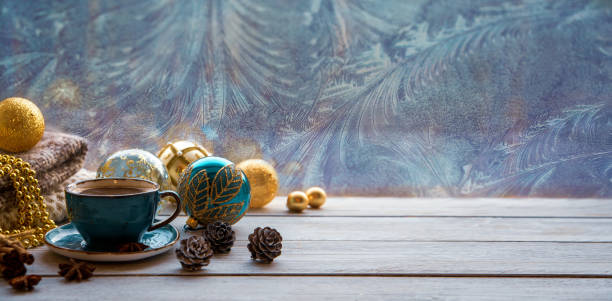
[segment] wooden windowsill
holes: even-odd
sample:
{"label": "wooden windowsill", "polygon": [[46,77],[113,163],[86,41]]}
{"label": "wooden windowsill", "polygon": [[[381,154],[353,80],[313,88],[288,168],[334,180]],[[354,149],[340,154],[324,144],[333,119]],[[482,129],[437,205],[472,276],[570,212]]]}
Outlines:
{"label": "wooden windowsill", "polygon": [[[44,246],[32,250],[37,260],[27,273],[43,275],[43,279],[33,292],[16,294],[4,281],[0,286],[0,300],[8,296],[26,300],[94,300],[221,299],[225,300],[242,299],[321,299],[326,298],[380,300],[426,298],[507,299],[511,300],[541,298],[554,299],[604,299],[612,296],[612,200],[594,199],[455,199],[391,198],[330,198],[322,209],[306,211],[300,214],[288,213],[284,206],[284,198],[279,197],[266,208],[249,212],[235,227],[237,242],[229,255],[215,255],[208,267],[196,273],[182,270],[172,251],[149,259],[130,263],[98,263],[94,278],[79,284],[66,282],[57,274],[57,264],[68,260],[51,252]],[[257,226],[272,226],[283,235],[283,254],[270,265],[253,263],[246,247],[248,234]],[[186,216],[181,216],[173,224],[182,231]]]}

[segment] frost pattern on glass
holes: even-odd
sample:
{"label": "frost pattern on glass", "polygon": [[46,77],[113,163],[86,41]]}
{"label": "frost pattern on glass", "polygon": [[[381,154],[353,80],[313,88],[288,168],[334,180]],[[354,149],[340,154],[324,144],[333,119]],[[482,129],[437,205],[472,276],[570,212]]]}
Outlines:
{"label": "frost pattern on glass", "polygon": [[106,156],[119,149],[139,147],[154,152],[171,140],[188,138],[235,162],[256,156],[272,162],[278,171],[282,192],[322,185],[332,194],[427,196],[539,196],[612,197],[612,6],[609,1],[480,0],[382,1],[349,0],[327,1],[240,1],[236,0],[188,1],[107,0],[103,1],[40,1],[1,1],[0,6],[0,97],[25,96],[39,104],[50,125],[87,137],[91,141],[88,165],[93,168]]}

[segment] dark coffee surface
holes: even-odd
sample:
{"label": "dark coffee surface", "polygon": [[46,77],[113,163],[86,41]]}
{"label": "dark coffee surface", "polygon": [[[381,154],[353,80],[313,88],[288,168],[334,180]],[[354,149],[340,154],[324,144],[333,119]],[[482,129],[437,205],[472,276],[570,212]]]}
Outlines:
{"label": "dark coffee surface", "polygon": [[132,187],[97,187],[95,188],[91,188],[82,190],[79,194],[88,195],[96,195],[100,196],[113,195],[121,195],[134,194],[152,191],[152,189]]}

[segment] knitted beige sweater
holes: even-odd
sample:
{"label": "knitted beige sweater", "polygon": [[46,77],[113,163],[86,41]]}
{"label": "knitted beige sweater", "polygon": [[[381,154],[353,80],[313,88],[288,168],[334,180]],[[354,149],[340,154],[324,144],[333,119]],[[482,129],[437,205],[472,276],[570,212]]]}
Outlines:
{"label": "knitted beige sweater", "polygon": [[[65,181],[76,173],[82,168],[87,151],[87,143],[83,138],[72,135],[54,132],[45,132],[44,136],[38,144],[32,149],[26,152],[20,153],[8,153],[0,151],[0,153],[13,155],[21,158],[25,161],[30,163],[32,167],[36,172],[38,181],[43,194]],[[12,183],[6,176],[0,179],[0,191],[12,190]]]}
{"label": "knitted beige sweater", "polygon": [[[47,205],[51,218],[57,222],[66,219],[65,199],[63,190],[66,185],[75,181],[95,177],[94,173],[82,169],[87,150],[87,144],[84,139],[76,136],[54,132],[45,132],[41,141],[31,150],[21,153],[7,153],[21,158],[25,161],[29,162],[34,170]],[[1,177],[0,182],[0,228],[11,229],[16,225],[17,217],[17,206],[15,196],[11,181],[6,177]]]}

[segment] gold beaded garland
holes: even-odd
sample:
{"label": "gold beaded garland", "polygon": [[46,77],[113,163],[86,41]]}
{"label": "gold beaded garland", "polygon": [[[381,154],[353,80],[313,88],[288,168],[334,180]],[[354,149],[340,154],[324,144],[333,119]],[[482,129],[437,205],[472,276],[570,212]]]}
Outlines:
{"label": "gold beaded garland", "polygon": [[0,155],[0,176],[4,176],[8,175],[13,182],[13,186],[16,191],[16,197],[18,205],[19,223],[19,229],[8,230],[0,229],[0,233],[10,236],[8,237],[19,239],[25,248],[35,247],[42,244],[45,232],[56,227],[53,220],[49,219],[49,214],[46,210],[46,205],[42,196],[40,188],[38,186],[38,180],[34,179],[36,174],[34,170],[30,169],[31,165],[20,158],[8,155]]}

